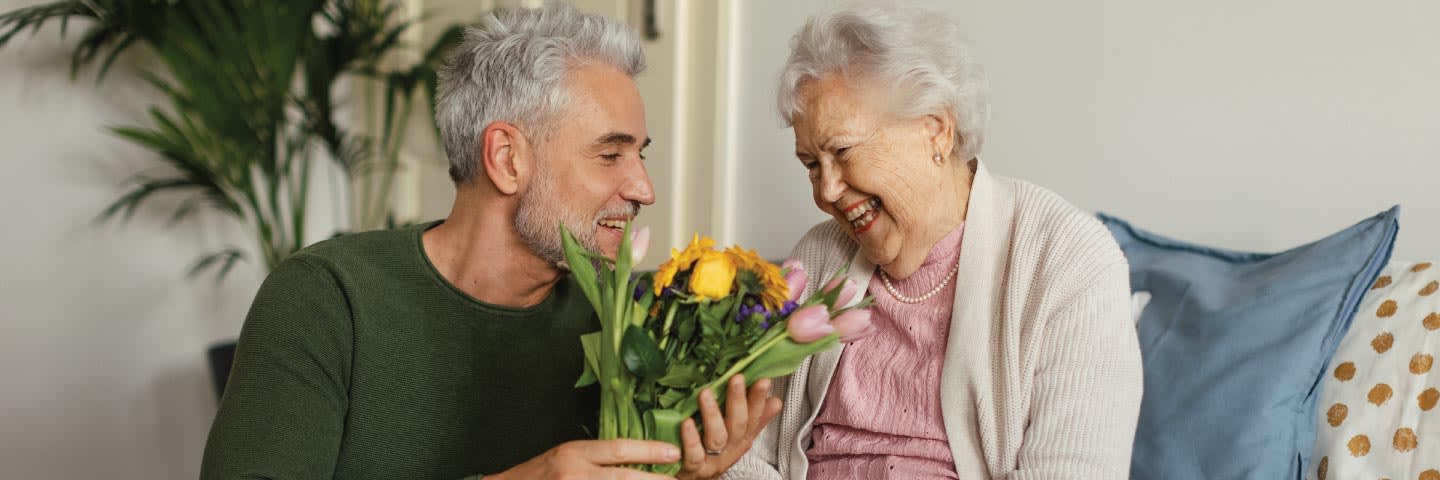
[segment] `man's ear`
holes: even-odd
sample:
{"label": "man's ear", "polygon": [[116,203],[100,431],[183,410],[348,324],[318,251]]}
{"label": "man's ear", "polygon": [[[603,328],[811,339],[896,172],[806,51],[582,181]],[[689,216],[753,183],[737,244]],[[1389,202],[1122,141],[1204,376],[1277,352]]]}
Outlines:
{"label": "man's ear", "polygon": [[486,126],[480,134],[482,138],[480,155],[481,165],[487,177],[498,191],[508,196],[518,193],[532,171],[532,162],[531,153],[525,138],[515,125],[501,121],[495,121]]}

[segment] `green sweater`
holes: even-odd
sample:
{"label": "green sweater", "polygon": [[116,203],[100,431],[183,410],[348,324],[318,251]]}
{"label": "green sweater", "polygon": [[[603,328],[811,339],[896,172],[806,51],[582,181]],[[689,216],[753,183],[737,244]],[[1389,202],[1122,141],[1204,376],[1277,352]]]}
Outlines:
{"label": "green sweater", "polygon": [[263,283],[244,323],[233,369],[205,450],[202,479],[266,478],[285,479],[354,478],[403,479],[450,479],[505,470],[566,441],[589,437],[597,422],[598,388],[572,388],[584,368],[579,336],[599,329],[591,309],[576,285],[563,280],[540,305],[521,309],[485,304],[461,292],[443,278],[424,255],[420,237],[427,225],[404,229],[351,235],[313,245],[282,263]]}

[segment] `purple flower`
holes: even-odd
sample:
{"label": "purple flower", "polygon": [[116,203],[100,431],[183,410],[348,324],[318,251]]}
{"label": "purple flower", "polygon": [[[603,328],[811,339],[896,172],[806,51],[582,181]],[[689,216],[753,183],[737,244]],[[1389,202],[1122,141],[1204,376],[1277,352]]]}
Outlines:
{"label": "purple flower", "polygon": [[792,313],[798,308],[798,303],[794,301],[788,301],[783,304],[780,312],[780,316],[785,317],[789,316]]}
{"label": "purple flower", "polygon": [[735,319],[736,322],[739,323],[748,318],[754,313],[755,313],[752,307],[748,305],[742,305],[739,310]]}
{"label": "purple flower", "polygon": [[770,328],[771,324],[767,321],[762,321],[760,325],[762,329],[763,330],[767,330]]}

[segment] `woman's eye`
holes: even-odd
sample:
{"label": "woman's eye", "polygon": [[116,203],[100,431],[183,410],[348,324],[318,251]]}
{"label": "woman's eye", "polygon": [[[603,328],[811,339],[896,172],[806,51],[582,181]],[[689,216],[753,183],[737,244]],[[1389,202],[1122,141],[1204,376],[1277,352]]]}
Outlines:
{"label": "woman's eye", "polygon": [[837,157],[841,157],[845,155],[850,149],[852,147],[843,147],[836,150],[835,154]]}

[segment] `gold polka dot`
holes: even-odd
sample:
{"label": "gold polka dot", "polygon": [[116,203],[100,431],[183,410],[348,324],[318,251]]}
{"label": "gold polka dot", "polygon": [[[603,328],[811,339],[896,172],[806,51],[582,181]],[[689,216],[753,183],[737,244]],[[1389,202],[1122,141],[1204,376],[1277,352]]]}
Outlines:
{"label": "gold polka dot", "polygon": [[1367,396],[1370,403],[1378,406],[1383,404],[1389,400],[1393,395],[1393,391],[1391,387],[1384,383],[1378,383],[1369,392]]}
{"label": "gold polka dot", "polygon": [[1419,291],[1419,296],[1428,296],[1435,293],[1436,291],[1440,291],[1440,281],[1432,281],[1429,283]]}
{"label": "gold polka dot", "polygon": [[1417,354],[1412,357],[1409,367],[1411,373],[1419,375],[1427,373],[1431,370],[1433,363],[1433,357],[1428,354]]}
{"label": "gold polka dot", "polygon": [[1371,447],[1370,442],[1367,436],[1362,434],[1363,435],[1357,435],[1351,438],[1347,445],[1352,455],[1352,456],[1359,457],[1367,455]]}
{"label": "gold polka dot", "polygon": [[1386,332],[1382,332],[1373,339],[1371,343],[1372,347],[1377,353],[1382,354],[1388,351],[1393,346],[1394,340],[1393,334]]}
{"label": "gold polka dot", "polygon": [[1385,287],[1392,283],[1392,277],[1388,276],[1380,276],[1373,285],[1371,289],[1377,289]]}
{"label": "gold polka dot", "polygon": [[1419,263],[1413,266],[1411,269],[1412,272],[1420,272],[1428,269],[1432,266],[1432,262],[1422,262],[1424,263]]}
{"label": "gold polka dot", "polygon": [[1333,427],[1339,427],[1344,421],[1348,414],[1348,407],[1342,403],[1336,403],[1328,410],[1327,415],[1328,423]]}
{"label": "gold polka dot", "polygon": [[1419,480],[1440,480],[1440,470],[1430,469],[1423,472],[1418,476]]}
{"label": "gold polka dot", "polygon": [[1434,408],[1439,401],[1440,403],[1440,391],[1435,388],[1428,388],[1417,397],[1419,407],[1424,411],[1428,411]]}
{"label": "gold polka dot", "polygon": [[1415,432],[1409,428],[1401,428],[1396,431],[1393,440],[1393,445],[1396,451],[1400,453],[1407,453],[1417,448],[1418,441]]}
{"label": "gold polka dot", "polygon": [[1435,330],[1440,329],[1440,312],[1432,312],[1423,319],[1423,326],[1429,330]]}
{"label": "gold polka dot", "polygon": [[1336,379],[1342,382],[1348,381],[1352,379],[1356,372],[1356,365],[1352,362],[1344,362],[1337,366],[1334,371],[1334,375]]}
{"label": "gold polka dot", "polygon": [[1377,311],[1377,316],[1383,318],[1391,317],[1398,311],[1398,304],[1393,300],[1385,300]]}
{"label": "gold polka dot", "polygon": [[1320,459],[1317,471],[1317,476],[1318,480],[1326,480],[1327,475],[1328,471],[1328,455]]}

